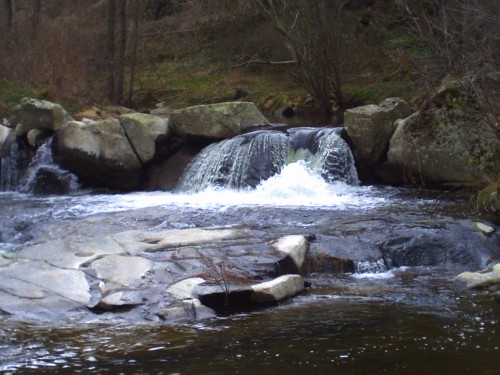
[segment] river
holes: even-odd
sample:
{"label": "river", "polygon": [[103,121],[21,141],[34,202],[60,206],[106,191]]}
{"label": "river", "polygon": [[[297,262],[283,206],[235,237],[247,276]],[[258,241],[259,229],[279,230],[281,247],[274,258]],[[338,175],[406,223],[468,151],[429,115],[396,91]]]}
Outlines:
{"label": "river", "polygon": [[[447,268],[420,266],[406,266],[372,272],[345,274],[317,273],[306,278],[312,285],[305,292],[275,307],[245,311],[236,311],[192,324],[173,325],[141,322],[136,324],[120,320],[119,314],[107,323],[96,317],[95,322],[40,322],[20,321],[6,315],[0,316],[0,370],[5,372],[34,373],[249,374],[369,374],[388,373],[415,374],[497,374],[500,364],[500,305],[484,292],[467,291],[453,279],[457,271]],[[295,233],[313,233],[322,237],[336,232],[359,231],[367,240],[382,228],[373,224],[383,222],[387,230],[410,223],[432,227],[473,217],[464,202],[444,192],[335,184],[328,184],[311,174],[302,163],[286,167],[280,174],[251,190],[238,191],[210,189],[192,194],[178,194],[159,192],[116,195],[84,194],[40,197],[10,192],[0,194],[2,234],[0,252],[7,253],[37,242],[74,235],[84,231],[88,236],[133,229],[157,230],[234,224],[258,229],[270,237]]]}

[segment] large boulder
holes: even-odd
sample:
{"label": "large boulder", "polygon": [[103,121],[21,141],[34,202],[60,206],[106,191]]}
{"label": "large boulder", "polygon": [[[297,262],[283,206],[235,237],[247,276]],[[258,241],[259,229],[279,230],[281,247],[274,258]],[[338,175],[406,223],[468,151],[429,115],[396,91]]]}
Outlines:
{"label": "large boulder", "polygon": [[12,114],[11,122],[15,128],[16,134],[19,136],[25,136],[31,129],[46,130],[54,132],[61,128],[64,123],[72,118],[64,109],[61,105],[54,103],[48,101],[30,98],[23,98],[21,104],[15,107]]}
{"label": "large boulder", "polygon": [[422,106],[420,111],[399,122],[390,143],[387,158],[387,162],[381,170],[385,174],[388,181],[395,183],[399,182],[455,186],[477,186],[489,181],[488,174],[493,174],[496,149],[496,131],[494,125],[496,119],[485,111],[473,88],[473,83],[465,79],[446,78],[441,85]]}
{"label": "large boulder", "polygon": [[358,162],[367,169],[377,164],[383,155],[394,131],[393,125],[396,119],[405,118],[413,112],[408,103],[401,99],[397,98],[389,98],[377,105],[368,105],[347,110],[345,114],[345,127],[349,136],[353,142],[355,147],[355,155]]}
{"label": "large boulder", "polygon": [[171,138],[172,133],[169,127],[168,120],[160,117],[142,113],[132,113],[123,115],[118,119],[131,139],[135,139],[142,136],[142,133],[149,133],[148,136],[154,140],[156,157],[164,156],[168,151],[168,145],[167,141]]}
{"label": "large boulder", "polygon": [[73,172],[84,182],[125,190],[136,188],[140,183],[144,166],[153,158],[155,149],[153,140],[148,127],[137,126],[127,134],[118,120],[114,119],[107,119],[99,122],[89,121],[85,122],[69,121],[57,132],[57,140],[55,144],[57,160],[67,169]]}
{"label": "large boulder", "polygon": [[496,144],[496,137],[491,125],[482,116],[460,109],[442,107],[429,109],[423,112],[416,113],[400,122],[391,140],[388,155],[387,167],[394,173],[394,182],[409,182],[416,181],[427,184],[436,184],[452,186],[474,186],[484,183],[486,174],[493,166]]}
{"label": "large boulder", "polygon": [[170,124],[174,132],[180,136],[185,137],[192,137],[214,139],[219,139],[230,138],[239,134],[250,128],[266,126],[270,124],[252,102],[229,102],[215,104],[194,106],[172,112],[170,119]]}

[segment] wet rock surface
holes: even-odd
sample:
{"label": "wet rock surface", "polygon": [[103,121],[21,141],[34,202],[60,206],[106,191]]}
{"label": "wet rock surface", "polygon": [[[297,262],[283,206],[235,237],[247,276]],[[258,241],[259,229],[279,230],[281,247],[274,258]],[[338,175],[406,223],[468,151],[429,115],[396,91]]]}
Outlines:
{"label": "wet rock surface", "polygon": [[[309,272],[333,275],[356,272],[382,272],[394,267],[415,266],[445,268],[456,274],[484,268],[490,260],[499,257],[497,233],[487,234],[478,229],[474,221],[430,214],[425,212],[406,214],[394,209],[338,211],[299,209],[288,210],[277,207],[228,207],[224,209],[205,209],[190,207],[154,207],[122,212],[94,215],[82,218],[48,219],[23,229],[31,244],[17,251],[5,252],[0,257],[0,310],[17,317],[52,320],[73,319],[84,321],[109,319],[109,314],[119,314],[120,318],[132,321],[150,320],[160,322],[186,321],[214,315],[205,305],[216,308],[226,305],[252,305],[252,285],[270,281],[285,273],[298,272],[306,267]],[[294,261],[296,271],[283,268],[285,259]],[[303,263],[297,262],[298,255],[306,258]],[[13,236],[13,232],[5,232],[5,236]]]}

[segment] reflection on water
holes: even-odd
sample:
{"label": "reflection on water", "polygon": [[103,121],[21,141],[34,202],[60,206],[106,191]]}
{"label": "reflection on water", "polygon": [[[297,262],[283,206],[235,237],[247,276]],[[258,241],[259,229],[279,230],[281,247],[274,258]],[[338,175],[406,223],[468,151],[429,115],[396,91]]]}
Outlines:
{"label": "reflection on water", "polygon": [[358,279],[348,276],[337,278],[321,276],[311,278],[312,290],[276,308],[215,319],[202,323],[177,327],[150,325],[94,325],[36,326],[4,319],[0,331],[0,369],[6,371],[22,369],[23,373],[64,372],[179,374],[286,374],[377,373],[432,374],[496,374],[500,363],[500,334],[498,330],[500,306],[482,297],[455,291],[452,284],[436,276],[436,270],[420,269],[396,270],[391,278]]}

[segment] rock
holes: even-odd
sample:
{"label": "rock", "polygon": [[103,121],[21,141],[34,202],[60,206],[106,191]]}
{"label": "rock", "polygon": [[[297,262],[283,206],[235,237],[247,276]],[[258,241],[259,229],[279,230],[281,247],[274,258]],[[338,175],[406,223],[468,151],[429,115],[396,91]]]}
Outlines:
{"label": "rock", "polygon": [[97,238],[89,238],[82,242],[64,240],[60,239],[39,244],[27,247],[15,253],[5,255],[7,256],[25,259],[45,261],[57,267],[68,269],[77,269],[105,255],[118,254],[125,254],[125,251],[114,240],[109,237],[99,237]]}
{"label": "rock", "polygon": [[383,156],[394,130],[393,123],[398,119],[405,118],[413,112],[408,103],[401,99],[397,98],[389,98],[377,105],[368,105],[347,110],[345,114],[345,127],[348,134],[355,146],[355,155],[358,162],[368,168],[377,164]]}
{"label": "rock", "polygon": [[159,107],[161,108],[157,108],[150,111],[150,114],[154,116],[166,119],[169,119],[170,115],[171,114],[173,110],[171,108],[165,107]]}
{"label": "rock", "polygon": [[305,237],[301,235],[292,235],[283,237],[271,242],[270,245],[271,249],[282,253],[287,256],[279,262],[279,270],[284,273],[296,273],[304,275],[308,272],[308,259],[309,243]]}
{"label": "rock", "polygon": [[168,146],[167,142],[172,135],[169,127],[168,120],[159,117],[141,113],[133,113],[122,115],[119,120],[123,126],[128,136],[132,140],[146,138],[150,138],[154,141],[154,146],[147,142],[142,142],[142,147],[146,147],[146,151],[155,150],[155,157],[163,156],[169,151],[164,149]]}
{"label": "rock", "polygon": [[9,128],[2,125],[0,125],[0,150],[2,150],[4,144],[7,140],[12,132],[13,131]]}
{"label": "rock", "polygon": [[408,117],[399,123],[391,140],[386,163],[384,167],[388,181],[392,183],[418,183],[422,185],[467,186],[477,187],[489,180],[488,175],[493,173],[495,167],[496,141],[494,125],[495,121],[492,115],[482,112],[480,103],[470,83],[466,80],[459,80],[447,78],[442,85],[425,104],[422,110]]}
{"label": "rock", "polygon": [[28,98],[23,98],[21,104],[14,108],[11,121],[15,128],[16,135],[23,136],[27,134],[31,129],[46,130],[54,132],[61,128],[63,124],[71,118],[64,108],[58,104],[43,100]]}
{"label": "rock", "polygon": [[86,122],[69,121],[57,132],[57,141],[55,145],[55,157],[63,167],[74,173],[84,182],[93,185],[103,185],[107,187],[128,190],[138,187],[141,180],[144,164],[148,163],[154,155],[154,143],[149,130],[144,128],[140,131],[133,132],[130,143],[118,120],[108,119],[97,122],[92,121]]}
{"label": "rock", "polygon": [[478,272],[464,272],[458,275],[455,279],[466,282],[466,286],[469,288],[485,288],[494,285],[500,286],[500,263],[496,263],[489,272],[482,271]]}
{"label": "rock", "polygon": [[388,264],[389,268],[405,266],[436,266],[456,270],[464,270],[472,268],[478,269],[484,266],[488,260],[498,255],[496,248],[496,240],[494,236],[488,237],[474,229],[472,222],[465,221],[450,224],[445,227],[427,228],[409,228],[404,232],[386,235],[386,239],[379,246]]}
{"label": "rock", "polygon": [[475,224],[476,228],[480,230],[482,232],[487,235],[489,235],[495,232],[495,228],[491,227],[491,226],[484,224],[480,222],[475,222]]}
{"label": "rock", "polygon": [[78,183],[75,176],[67,171],[62,170],[54,166],[41,166],[36,171],[30,178],[30,179],[26,185],[26,192],[38,195],[60,195],[69,193],[75,191]]}
{"label": "rock", "polygon": [[129,254],[135,255],[144,252],[157,252],[184,246],[191,246],[204,244],[229,239],[236,239],[247,238],[251,236],[252,232],[244,229],[227,229],[194,228],[190,229],[171,230],[160,232],[130,231],[116,234],[111,237]]}
{"label": "rock", "polygon": [[98,307],[108,310],[118,307],[143,305],[147,300],[146,294],[144,291],[128,290],[121,291],[115,291],[108,294],[99,301]]}
{"label": "rock", "polygon": [[263,115],[252,102],[228,102],[215,104],[190,107],[172,112],[170,119],[170,124],[174,132],[182,137],[195,137],[212,139],[219,139],[230,138],[237,135],[250,128],[265,126],[270,125]]}
{"label": "rock", "polygon": [[193,295],[193,291],[196,286],[205,283],[205,279],[198,277],[193,278],[189,278],[176,283],[169,287],[166,291],[175,297],[175,298],[183,300],[184,299],[190,299],[194,298]]}
{"label": "rock", "polygon": [[161,308],[156,311],[156,315],[161,319],[165,321],[174,322],[184,322],[200,320],[211,318],[216,316],[215,312],[209,308],[201,304],[200,300],[194,299],[186,301],[181,301],[174,305],[171,305],[167,307]]}
{"label": "rock", "polygon": [[260,303],[264,303],[277,302],[288,297],[296,295],[304,289],[304,279],[299,275],[284,275],[270,281],[257,284],[252,286],[253,293],[251,298],[253,302]]}
{"label": "rock", "polygon": [[454,186],[476,186],[483,183],[483,178],[492,167],[492,161],[495,155],[496,139],[492,134],[492,127],[481,117],[461,110],[441,108],[432,108],[422,113],[417,113],[407,118],[399,124],[391,140],[389,149],[387,166],[393,170],[399,171],[399,180],[409,182],[413,180],[427,184],[436,184]]}
{"label": "rock", "polygon": [[[26,297],[27,289],[27,284],[31,285],[29,288],[29,294],[27,298],[34,299],[43,298],[49,295],[55,295],[74,302],[79,305],[85,306],[90,303],[90,294],[89,285],[83,272],[79,270],[59,268],[44,261],[34,260],[26,260],[18,259],[10,264],[8,267],[0,267],[0,274],[1,277],[20,281],[19,291],[15,283],[10,283],[10,294]],[[0,308],[6,311],[6,306],[2,306],[3,301],[0,298]]]}
{"label": "rock", "polygon": [[98,278],[106,280],[106,281],[119,284],[123,286],[129,286],[138,284],[142,276],[153,268],[153,262],[147,259],[140,257],[116,255],[110,255],[97,260],[92,263],[90,267],[95,270]]}
{"label": "rock", "polygon": [[328,254],[328,252],[322,251],[317,251],[313,253],[310,259],[310,272],[317,273],[337,274],[342,273],[352,273],[356,271],[356,267],[354,261],[350,259]]}
{"label": "rock", "polygon": [[159,164],[153,165],[148,169],[144,186],[144,189],[149,191],[164,190],[174,190],[175,186],[187,167],[197,154],[201,151],[201,147],[194,145],[186,144],[178,151],[163,162]]}
{"label": "rock", "polygon": [[27,137],[28,143],[32,148],[36,149],[40,147],[47,139],[47,138],[51,136],[51,133],[46,130],[32,129],[27,133]]}

